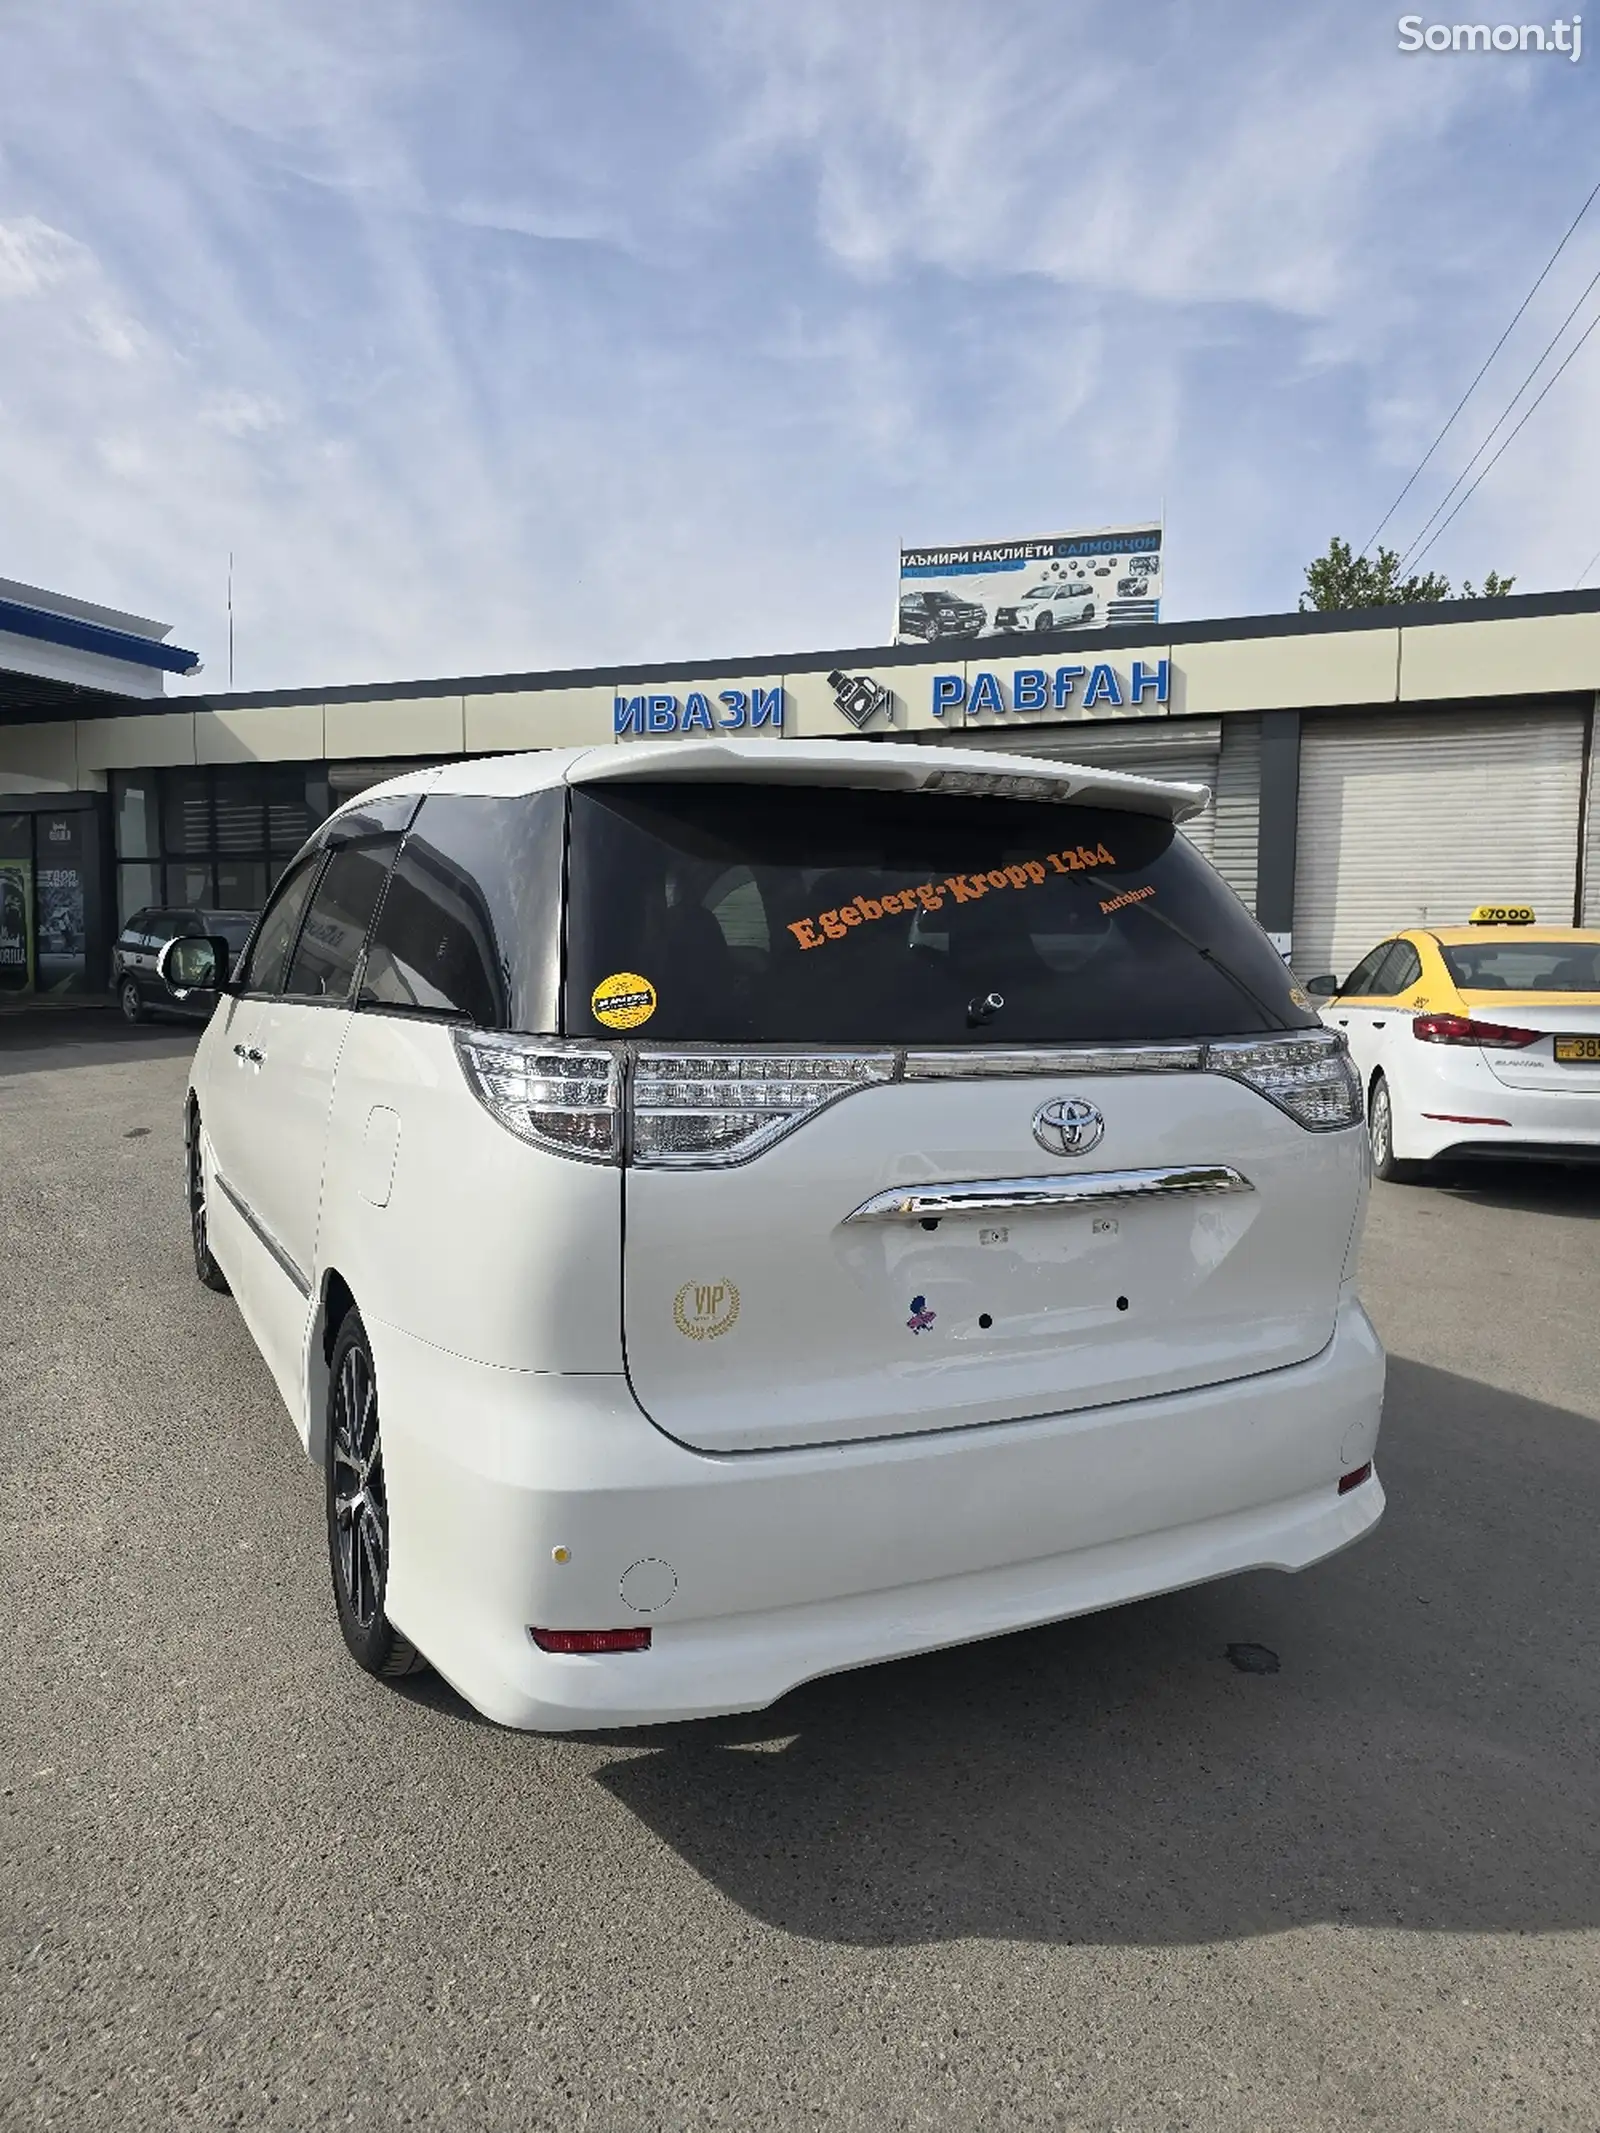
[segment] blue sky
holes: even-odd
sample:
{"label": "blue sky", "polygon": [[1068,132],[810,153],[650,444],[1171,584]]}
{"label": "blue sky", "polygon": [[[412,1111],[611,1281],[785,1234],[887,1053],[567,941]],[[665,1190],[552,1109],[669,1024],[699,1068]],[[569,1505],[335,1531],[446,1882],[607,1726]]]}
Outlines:
{"label": "blue sky", "polygon": [[[262,688],[882,642],[891,626],[897,544],[1007,537],[1166,512],[1169,617],[1287,609],[1329,533],[1369,534],[1600,173],[1600,13],[1592,56],[1401,55],[1394,9],[1355,0],[785,0],[6,0],[0,15],[0,573],[162,617],[207,663],[198,688],[226,685],[225,557],[236,551],[237,686]],[[1510,569],[1526,591],[1570,585],[1600,542],[1600,332],[1427,559],[1456,577]],[[1415,530],[1600,261],[1600,200],[1557,269],[1391,532]]]}

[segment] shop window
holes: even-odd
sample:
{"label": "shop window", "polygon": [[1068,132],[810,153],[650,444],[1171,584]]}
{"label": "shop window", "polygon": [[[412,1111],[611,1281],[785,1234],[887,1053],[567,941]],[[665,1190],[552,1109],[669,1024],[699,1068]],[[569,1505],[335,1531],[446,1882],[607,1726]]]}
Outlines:
{"label": "shop window", "polygon": [[211,894],[211,866],[209,860],[196,860],[169,862],[165,870],[165,902],[170,906],[189,907],[210,904],[213,900]]}
{"label": "shop window", "polygon": [[111,782],[117,852],[125,859],[152,860],[160,856],[160,820],[155,773],[113,772]]}
{"label": "shop window", "polygon": [[272,879],[277,870],[269,867],[268,861],[218,856],[215,869],[215,903],[218,908],[255,912],[262,908]]}
{"label": "shop window", "polygon": [[156,902],[160,894],[160,867],[151,861],[133,861],[118,866],[118,923],[125,925],[132,916]]}
{"label": "shop window", "polygon": [[246,764],[113,773],[112,808],[119,865],[118,908],[122,918],[146,903],[160,901],[249,912],[260,910],[277,878],[326,813],[327,787],[321,766]]}
{"label": "shop window", "polygon": [[31,819],[26,813],[0,813],[0,995],[31,991],[34,980],[34,906]]}

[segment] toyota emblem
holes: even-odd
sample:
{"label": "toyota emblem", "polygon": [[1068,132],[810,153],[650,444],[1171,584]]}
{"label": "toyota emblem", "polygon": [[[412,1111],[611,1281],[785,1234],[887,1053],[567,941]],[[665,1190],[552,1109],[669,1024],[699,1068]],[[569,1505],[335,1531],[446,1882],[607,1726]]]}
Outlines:
{"label": "toyota emblem", "polygon": [[1106,1121],[1096,1105],[1080,1097],[1058,1097],[1042,1105],[1035,1114],[1032,1128],[1035,1141],[1049,1153],[1060,1156],[1073,1156],[1085,1153],[1097,1146],[1104,1134]]}

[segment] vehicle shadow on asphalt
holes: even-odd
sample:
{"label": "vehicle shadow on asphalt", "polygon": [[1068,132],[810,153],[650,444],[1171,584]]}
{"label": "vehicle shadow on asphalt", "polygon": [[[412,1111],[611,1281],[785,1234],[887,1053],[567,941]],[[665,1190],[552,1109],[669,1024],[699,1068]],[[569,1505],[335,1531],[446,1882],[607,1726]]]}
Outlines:
{"label": "vehicle shadow on asphalt", "polygon": [[[1593,1811],[1600,1696],[1592,1634],[1600,1613],[1600,1423],[1413,1362],[1393,1358],[1381,1467],[1391,1502],[1383,1525],[1355,1549],[1298,1577],[1259,1573],[1070,1623],[807,1685],[758,1718],[607,1736],[623,1753],[596,1773],[617,1799],[727,1897],[767,1925],[825,1940],[888,1947],[979,1936],[1060,1942],[1203,1942],[1321,1922],[1426,1930],[1532,1932],[1600,1925],[1600,1847]],[[1225,1650],[1238,1642],[1269,1646],[1282,1661],[1277,1674],[1236,1673]]]}
{"label": "vehicle shadow on asphalt", "polygon": [[1443,1168],[1437,1178],[1427,1181],[1447,1197],[1513,1211],[1600,1218],[1600,1165],[1486,1162]]}
{"label": "vehicle shadow on asphalt", "polygon": [[115,1010],[63,1010],[0,1014],[0,1078],[76,1066],[122,1064],[152,1057],[187,1057],[193,1054],[205,1025],[170,1021],[129,1024]]}

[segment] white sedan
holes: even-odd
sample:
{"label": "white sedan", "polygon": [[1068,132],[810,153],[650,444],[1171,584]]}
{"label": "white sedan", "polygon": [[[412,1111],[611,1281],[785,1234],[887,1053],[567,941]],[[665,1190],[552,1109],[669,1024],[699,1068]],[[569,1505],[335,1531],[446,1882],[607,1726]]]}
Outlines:
{"label": "white sedan", "polygon": [[1364,1087],[1375,1174],[1390,1182],[1416,1179],[1429,1162],[1494,1157],[1600,1161],[1600,930],[1540,927],[1527,907],[1481,907],[1467,927],[1405,930],[1378,944],[1345,979],[1313,977],[1306,988],[1319,998],[1323,1022],[1344,1033]]}

